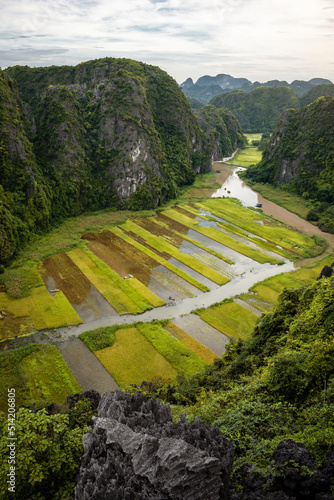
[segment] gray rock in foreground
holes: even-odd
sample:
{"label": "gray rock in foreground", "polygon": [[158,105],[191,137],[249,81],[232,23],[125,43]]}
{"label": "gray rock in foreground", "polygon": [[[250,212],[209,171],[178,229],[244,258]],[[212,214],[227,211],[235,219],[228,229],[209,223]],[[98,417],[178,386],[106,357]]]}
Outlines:
{"label": "gray rock in foreground", "polygon": [[133,397],[129,393],[117,392],[102,395],[97,416],[94,422],[94,428],[84,435],[84,453],[75,492],[75,500],[139,500],[143,499],[208,500],[229,499],[228,484],[233,462],[233,447],[221,434],[218,428],[206,426],[197,417],[193,424],[189,423],[183,415],[177,424],[173,423],[170,408],[154,399],[150,400],[137,392]]}

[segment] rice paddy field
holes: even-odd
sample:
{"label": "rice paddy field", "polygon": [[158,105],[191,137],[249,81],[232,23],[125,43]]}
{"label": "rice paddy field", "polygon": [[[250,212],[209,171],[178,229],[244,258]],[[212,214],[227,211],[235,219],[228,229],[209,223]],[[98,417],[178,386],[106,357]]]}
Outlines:
{"label": "rice paddy field", "polygon": [[[38,262],[28,261],[22,266],[7,272],[1,277],[0,300],[0,310],[3,318],[0,322],[0,340],[23,336],[35,331],[56,329],[63,326],[76,325],[107,316],[139,315],[148,310],[165,306],[173,301],[197,296],[223,286],[235,278],[264,264],[274,265],[320,254],[323,248],[317,239],[299,233],[254,209],[246,209],[233,199],[211,198],[198,202],[179,205],[142,216],[137,216],[106,227],[100,232],[85,232],[76,247],[63,252],[55,253]],[[269,293],[274,301],[278,286]],[[261,297],[261,287],[253,291]]]}
{"label": "rice paddy field", "polygon": [[[256,164],[260,162],[262,158],[262,151],[259,150],[258,147],[248,146],[241,149],[236,153],[232,159],[227,162],[229,164],[233,164],[245,167]],[[253,136],[258,135],[256,134],[252,134]],[[254,140],[256,139],[251,139]]]}
{"label": "rice paddy field", "polygon": [[15,350],[9,350],[0,352],[0,372],[1,376],[0,399],[0,411],[6,411],[8,402],[8,394],[7,389],[12,387],[15,388],[16,398],[16,404],[19,405],[40,401],[62,404],[68,396],[82,391],[68,367],[57,347],[48,344],[42,345],[31,344]]}
{"label": "rice paddy field", "polygon": [[227,300],[220,304],[216,304],[204,310],[197,312],[201,319],[205,321],[228,337],[236,340],[239,339],[245,340],[251,333],[255,325],[258,318],[258,315],[237,303],[232,300]]}
{"label": "rice paddy field", "polygon": [[168,381],[173,380],[178,374],[189,375],[200,371],[216,357],[214,353],[191,337],[172,323],[150,322],[152,323],[136,323],[132,325],[116,326],[103,339],[105,346],[100,349],[101,337],[101,330],[95,330],[82,334],[78,337],[91,349],[102,364],[121,387],[131,384],[139,385],[144,381],[148,382],[159,378]]}
{"label": "rice paddy field", "polygon": [[[58,230],[41,238],[39,246],[33,247],[0,277],[0,340],[4,349],[0,354],[0,371],[4,387],[17,387],[18,405],[35,400],[63,403],[68,395],[94,387],[101,391],[157,380],[173,381],[178,375],[186,376],[200,371],[223,353],[231,339],[245,339],[250,335],[260,314],[271,310],[284,287],[299,287],[314,281],[325,264],[332,264],[333,256],[310,263],[292,272],[279,274],[257,283],[246,292],[232,299],[226,299],[213,305],[184,314],[182,309],[184,300],[199,307],[212,304],[213,294],[242,281],[241,290],[247,290],[247,277],[286,264],[292,268],[291,261],[314,258],[324,252],[325,244],[321,239],[300,233],[256,209],[243,207],[237,200],[229,198],[202,198],[196,195],[160,210],[143,213],[106,213],[69,220]],[[57,345],[32,344],[16,349],[6,349],[7,341],[18,338],[23,343],[32,332],[46,332],[46,343],[60,335],[58,328],[76,326],[93,329],[75,337],[69,333],[65,342]],[[215,187],[215,175],[211,173],[199,181],[192,189],[200,191]],[[240,151],[242,161],[252,161],[252,147]],[[92,327],[100,321],[113,326]],[[151,316],[140,322],[141,313]],[[163,321],[151,320],[158,317]]]}
{"label": "rice paddy field", "polygon": [[267,279],[255,285],[246,293],[240,295],[239,298],[262,312],[270,312],[274,307],[278,297],[284,288],[299,288],[308,285],[316,280],[324,266],[326,265],[330,266],[333,261],[333,255],[332,255],[316,262],[310,263],[303,267],[289,273],[284,273]]}

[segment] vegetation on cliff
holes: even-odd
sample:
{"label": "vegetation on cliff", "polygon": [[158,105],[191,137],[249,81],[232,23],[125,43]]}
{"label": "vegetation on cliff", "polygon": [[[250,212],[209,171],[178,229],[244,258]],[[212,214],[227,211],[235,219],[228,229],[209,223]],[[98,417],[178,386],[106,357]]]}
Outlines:
{"label": "vegetation on cliff", "polygon": [[286,188],[310,201],[313,207],[309,212],[307,218],[318,223],[319,227],[325,231],[334,232],[334,211],[333,207],[334,199],[334,132],[333,128],[334,110],[334,97],[320,97],[313,103],[298,110],[288,110],[282,114],[273,133],[269,144],[263,153],[262,161],[257,165],[248,169],[245,175],[249,181],[285,186]]}
{"label": "vegetation on cliff", "polygon": [[[298,289],[286,288],[280,296],[273,312],[262,315],[249,338],[230,344],[225,354],[198,374],[180,378],[174,386],[156,381],[142,386],[141,390],[150,396],[154,394],[161,399],[172,403],[172,412],[176,420],[184,411],[191,423],[197,416],[206,424],[217,426],[224,437],[234,444],[234,475],[231,482],[234,493],[241,491],[241,486],[245,484],[250,470],[261,479],[258,494],[260,498],[273,487],[285,490],[290,488],[283,482],[285,472],[273,460],[275,451],[282,440],[292,440],[305,445],[315,458],[318,465],[322,464],[328,452],[334,450],[334,279],[333,275]],[[31,403],[28,409],[19,409],[17,416],[17,493],[10,498],[71,498],[76,473],[82,452],[82,434],[96,409],[93,399],[79,399],[75,396],[61,407],[41,402]],[[3,414],[0,419],[0,445],[4,456],[8,456],[7,441],[7,423]],[[312,482],[317,470],[296,463],[289,466]],[[0,490],[7,498],[7,485],[5,481],[6,463],[2,462]],[[315,478],[315,484],[329,493],[330,483],[317,483]],[[107,345],[114,342],[108,331]],[[32,345],[29,352],[36,351],[37,347]],[[23,357],[30,353],[22,352]],[[132,386],[131,391],[139,389]],[[47,406],[47,411],[40,409]]]}
{"label": "vegetation on cliff", "polygon": [[251,133],[272,131],[281,113],[285,110],[290,108],[294,108],[298,109],[300,106],[298,98],[294,91],[287,87],[267,87],[263,86],[255,89],[251,92],[245,92],[242,90],[236,90],[214,97],[209,103],[218,108],[224,108],[230,111],[238,120],[243,130]]}
{"label": "vegetation on cliff", "polygon": [[269,314],[262,315],[254,329],[252,337],[232,343],[222,357],[199,374],[179,381],[174,396],[180,403],[172,408],[176,418],[185,411],[190,422],[197,416],[206,423],[218,426],[225,437],[233,442],[235,449],[234,467],[236,471],[246,462],[254,463],[262,475],[266,476],[269,485],[275,474],[272,464],[272,453],[282,439],[292,439],[306,445],[319,463],[323,461],[328,450],[334,450],[333,416],[334,412],[334,277],[319,280],[309,286],[297,289],[285,289],[279,297],[275,310]]}
{"label": "vegetation on cliff", "polygon": [[[37,68],[16,66],[0,72],[0,177],[0,264],[5,264],[34,232],[48,230],[51,224],[80,213],[110,207],[135,210],[154,207],[177,195],[180,186],[192,184],[196,174],[211,170],[211,137],[201,130],[186,98],[174,80],[158,68],[131,60],[106,58],[72,66]],[[239,132],[237,121],[230,121],[232,147]],[[228,146],[230,130],[223,129],[223,140]]]}
{"label": "vegetation on cliff", "polygon": [[238,121],[232,113],[226,110],[218,109],[211,105],[208,105],[195,111],[200,127],[206,134],[208,139],[206,145],[208,152],[211,152],[213,160],[219,160],[226,156],[230,156],[236,149],[244,146],[247,141],[242,132],[241,127]]}

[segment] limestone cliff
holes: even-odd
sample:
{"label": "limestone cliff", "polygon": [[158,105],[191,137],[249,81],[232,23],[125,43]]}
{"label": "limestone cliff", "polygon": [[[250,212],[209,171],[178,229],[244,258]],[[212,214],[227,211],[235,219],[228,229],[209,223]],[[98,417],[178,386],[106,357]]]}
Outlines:
{"label": "limestone cliff", "polygon": [[197,419],[191,425],[184,417],[177,423],[173,423],[170,408],[154,399],[150,400],[136,392],[134,397],[119,391],[115,393],[105,393],[100,402],[93,429],[84,435],[84,455],[82,459],[79,479],[75,491],[75,499],[80,500],[106,498],[117,500],[128,498],[134,500],[150,499],[201,500],[227,500],[229,496],[229,478],[231,473],[233,458],[233,447],[221,434],[217,428],[207,426]]}

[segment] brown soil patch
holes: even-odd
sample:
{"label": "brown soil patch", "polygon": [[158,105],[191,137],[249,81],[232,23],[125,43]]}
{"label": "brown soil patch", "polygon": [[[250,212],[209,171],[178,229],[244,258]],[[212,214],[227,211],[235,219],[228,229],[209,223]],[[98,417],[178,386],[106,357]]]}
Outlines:
{"label": "brown soil patch", "polygon": [[122,229],[124,232],[134,240],[139,243],[146,248],[147,248],[162,258],[166,260],[170,260],[171,259],[171,255],[165,252],[162,252],[153,247],[146,242],[143,238],[136,234],[131,231],[126,231]]}
{"label": "brown soil patch", "polygon": [[43,271],[41,273],[45,282],[50,274],[54,280],[56,288],[61,289],[71,304],[80,304],[86,299],[91,287],[91,283],[72,261],[66,253],[61,253],[52,256],[43,261],[42,268]]}
{"label": "brown soil patch", "polygon": [[116,235],[109,231],[105,231],[101,233],[90,233],[83,236],[91,242],[88,248],[92,251],[113,270],[123,277],[131,274],[144,284],[147,285],[149,281],[152,269],[160,265],[157,261],[141,252],[130,244],[126,242]]}
{"label": "brown soil patch", "polygon": [[184,196],[187,198],[205,198],[210,197],[217,191],[217,187],[216,189],[206,188],[194,188],[188,191]]}
{"label": "brown soil patch", "polygon": [[189,233],[189,228],[181,223],[174,220],[170,218],[162,213],[158,212],[160,213],[157,213],[157,219],[167,225],[170,230],[174,230],[179,232],[179,233],[187,235],[188,231]]}
{"label": "brown soil patch", "polygon": [[189,211],[185,209],[180,206],[175,206],[174,209],[180,213],[190,218],[195,219],[196,219],[197,215],[196,215],[192,212]]}
{"label": "brown soil patch", "polygon": [[10,339],[24,335],[35,331],[32,321],[29,317],[16,317],[10,313],[7,313],[3,320],[0,321],[0,341]]}
{"label": "brown soil patch", "polygon": [[158,224],[151,220],[144,218],[139,218],[134,220],[134,222],[142,227],[148,231],[152,234],[159,237],[163,237],[165,239],[174,246],[178,247],[183,243],[183,238],[177,235],[168,229]]}

